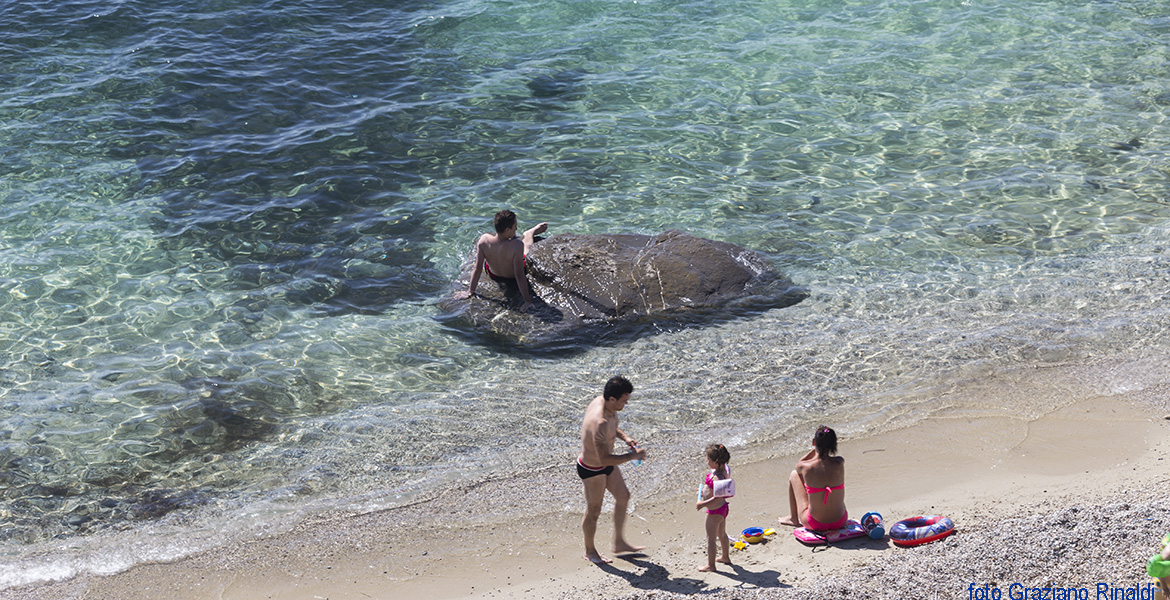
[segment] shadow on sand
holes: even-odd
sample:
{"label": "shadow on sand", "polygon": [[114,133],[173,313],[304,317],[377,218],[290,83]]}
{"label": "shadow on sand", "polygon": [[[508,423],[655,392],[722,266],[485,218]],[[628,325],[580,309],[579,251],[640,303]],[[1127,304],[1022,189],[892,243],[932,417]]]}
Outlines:
{"label": "shadow on sand", "polygon": [[[722,588],[710,587],[703,579],[681,576],[673,576],[668,569],[648,559],[647,555],[639,553],[616,556],[617,560],[625,561],[641,571],[626,571],[610,564],[599,564],[598,567],[604,572],[627,580],[632,588],[642,590],[659,590],[681,594],[712,593]],[[721,565],[723,569],[730,568],[731,572],[724,570],[716,572],[738,582],[734,587],[746,589],[761,588],[785,588],[792,587],[779,581],[780,573],[771,569],[757,572],[750,571],[738,565]]]}
{"label": "shadow on sand", "polygon": [[892,545],[888,538],[877,540],[864,536],[837,542],[813,545],[808,544],[804,544],[813,553],[823,552],[832,549],[855,551],[858,550],[884,550],[889,549]]}

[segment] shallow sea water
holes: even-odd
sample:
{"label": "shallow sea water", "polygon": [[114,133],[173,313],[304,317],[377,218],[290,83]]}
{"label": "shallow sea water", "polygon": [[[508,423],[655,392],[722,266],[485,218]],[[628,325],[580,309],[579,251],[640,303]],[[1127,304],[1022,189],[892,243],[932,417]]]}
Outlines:
{"label": "shallow sea water", "polygon": [[[805,425],[831,416],[846,435],[939,408],[934,390],[1021,368],[1163,356],[1170,317],[1168,147],[1170,9],[1158,2],[777,2],[463,1],[445,2],[86,2],[26,3],[2,12],[0,124],[0,588],[84,571],[105,572],[282,527],[307,513],[331,508],[392,506],[495,470],[540,468],[572,454],[582,407],[615,372],[628,375],[637,389],[625,420],[662,454],[690,452],[714,436],[740,446],[771,439],[799,445]],[[558,231],[655,233],[671,227],[756,249],[811,294],[799,305],[705,327],[675,328],[628,342],[545,358],[472,343],[442,328],[437,305],[477,236],[502,207]],[[1060,404],[1057,397],[1025,400],[1007,410],[1033,415]],[[1123,386],[1137,389],[1161,376],[1135,368]]]}

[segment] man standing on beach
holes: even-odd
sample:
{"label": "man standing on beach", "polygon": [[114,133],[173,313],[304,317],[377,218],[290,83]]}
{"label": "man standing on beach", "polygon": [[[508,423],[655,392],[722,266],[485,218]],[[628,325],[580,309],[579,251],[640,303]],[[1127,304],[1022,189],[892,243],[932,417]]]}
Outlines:
{"label": "man standing on beach", "polygon": [[[646,548],[629,544],[624,538],[624,526],[630,493],[617,466],[626,462],[645,459],[646,452],[638,447],[637,442],[618,427],[618,414],[627,404],[634,388],[625,377],[615,376],[606,383],[603,393],[591,401],[585,412],[581,430],[582,450],[577,460],[577,474],[583,480],[586,510],[582,523],[585,546],[585,557],[595,563],[611,563],[612,559],[600,555],[595,547],[594,538],[606,490],[614,496],[614,553],[638,552]],[[619,438],[630,447],[630,451],[623,454],[613,454],[614,438]]]}

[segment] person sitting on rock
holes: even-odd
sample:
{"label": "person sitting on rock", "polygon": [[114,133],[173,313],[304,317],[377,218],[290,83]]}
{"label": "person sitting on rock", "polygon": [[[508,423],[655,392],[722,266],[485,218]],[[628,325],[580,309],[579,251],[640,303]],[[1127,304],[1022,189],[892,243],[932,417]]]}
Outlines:
{"label": "person sitting on rock", "polygon": [[525,258],[535,242],[535,236],[547,231],[548,225],[543,222],[523,232],[522,238],[517,238],[517,217],[510,209],[497,212],[494,218],[495,234],[485,233],[477,241],[475,266],[469,285],[469,295],[474,295],[482,272],[486,270],[489,277],[498,282],[515,281],[523,302],[519,310],[527,313],[533,306],[526,274]]}

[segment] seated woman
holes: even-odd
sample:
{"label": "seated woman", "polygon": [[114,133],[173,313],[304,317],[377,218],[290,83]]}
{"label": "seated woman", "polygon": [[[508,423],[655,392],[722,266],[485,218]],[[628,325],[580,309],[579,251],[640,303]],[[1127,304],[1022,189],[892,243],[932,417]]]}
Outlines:
{"label": "seated woman", "polygon": [[789,478],[789,515],[779,519],[780,524],[798,527],[803,526],[810,530],[827,531],[843,528],[848,518],[845,502],[844,487],[845,471],[843,457],[835,456],[837,452],[837,437],[835,431],[825,426],[818,426],[813,439],[813,449],[799,460]]}

